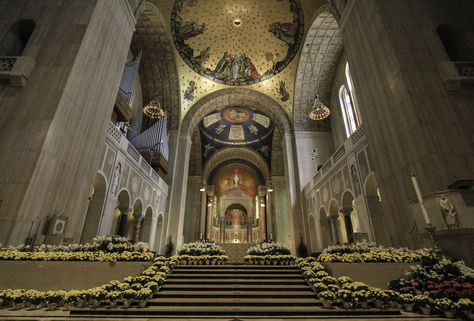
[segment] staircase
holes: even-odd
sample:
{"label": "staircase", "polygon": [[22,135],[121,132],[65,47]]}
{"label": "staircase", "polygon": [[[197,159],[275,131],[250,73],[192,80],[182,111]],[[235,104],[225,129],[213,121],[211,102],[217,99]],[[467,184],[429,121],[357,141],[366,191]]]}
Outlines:
{"label": "staircase", "polygon": [[101,316],[106,315],[110,317],[130,316],[153,318],[181,318],[188,319],[193,317],[206,318],[236,318],[240,317],[263,318],[276,318],[289,317],[307,318],[327,316],[344,316],[365,315],[392,316],[401,315],[398,310],[363,309],[357,310],[345,310],[341,308],[329,309],[322,308],[314,293],[303,278],[298,268],[290,266],[233,265],[205,266],[189,265],[191,266],[177,266],[169,277],[161,290],[148,303],[146,308],[132,308],[128,309],[118,308],[76,309],[71,311],[71,316],[76,315]]}

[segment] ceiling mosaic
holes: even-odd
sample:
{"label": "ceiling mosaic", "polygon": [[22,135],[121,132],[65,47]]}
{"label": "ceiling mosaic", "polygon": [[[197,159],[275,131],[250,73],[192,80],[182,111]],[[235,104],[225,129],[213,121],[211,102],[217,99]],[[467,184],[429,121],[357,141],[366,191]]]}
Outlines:
{"label": "ceiling mosaic", "polygon": [[[184,62],[198,74],[220,84],[233,85],[248,85],[263,81],[279,73],[290,63],[297,53],[302,41],[304,31],[302,8],[297,0],[178,0],[174,4],[171,15],[171,31],[177,49]],[[277,92],[284,102],[288,99],[285,84],[280,82],[277,88]],[[192,94],[196,88],[193,83],[190,88]]]}
{"label": "ceiling mosaic", "polygon": [[203,163],[215,152],[224,147],[231,146],[242,146],[251,148],[259,152],[270,164],[271,156],[272,135],[274,128],[274,124],[268,116],[248,106],[226,106],[211,113],[202,119],[199,125],[201,136],[201,141],[203,156]]}

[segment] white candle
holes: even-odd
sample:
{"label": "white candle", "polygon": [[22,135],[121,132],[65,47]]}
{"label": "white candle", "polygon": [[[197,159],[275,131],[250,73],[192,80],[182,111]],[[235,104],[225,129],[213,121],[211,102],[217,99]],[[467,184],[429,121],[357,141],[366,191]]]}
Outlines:
{"label": "white candle", "polygon": [[411,179],[420,205],[422,213],[424,219],[426,224],[429,225],[431,224],[429,216],[424,206],[424,204],[420,189],[416,179],[416,175],[412,174]]}
{"label": "white candle", "polygon": [[271,232],[270,235],[270,240],[273,240],[273,236]]}
{"label": "white candle", "polygon": [[203,238],[203,233],[200,233],[200,240],[204,239]]}

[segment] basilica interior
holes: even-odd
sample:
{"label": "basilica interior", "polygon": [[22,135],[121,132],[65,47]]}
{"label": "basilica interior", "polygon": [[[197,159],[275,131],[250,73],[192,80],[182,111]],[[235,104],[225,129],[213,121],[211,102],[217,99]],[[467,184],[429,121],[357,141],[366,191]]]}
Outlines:
{"label": "basilica interior", "polygon": [[386,246],[416,248],[431,247],[434,238],[444,253],[474,265],[474,233],[474,108],[474,3],[469,0],[104,0],[61,1],[0,0],[0,154],[0,246],[89,243],[97,235],[120,235],[134,242],[146,242],[155,253],[164,254],[171,244],[177,249],[190,242],[208,238],[232,252],[268,239],[282,244],[296,255],[302,247],[315,256],[330,245],[367,241]]}

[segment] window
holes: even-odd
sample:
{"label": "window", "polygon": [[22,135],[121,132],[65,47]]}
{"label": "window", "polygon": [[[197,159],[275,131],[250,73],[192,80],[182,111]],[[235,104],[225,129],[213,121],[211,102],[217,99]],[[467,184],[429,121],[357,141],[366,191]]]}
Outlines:
{"label": "window", "polygon": [[35,27],[35,22],[31,20],[26,19],[15,22],[9,29],[3,38],[0,44],[0,56],[21,56],[32,34]]}
{"label": "window", "polygon": [[350,73],[349,66],[346,62],[345,72],[347,85],[342,85],[339,91],[339,96],[346,133],[347,137],[350,137],[361,124],[360,118],[357,107],[353,86],[352,79]]}

